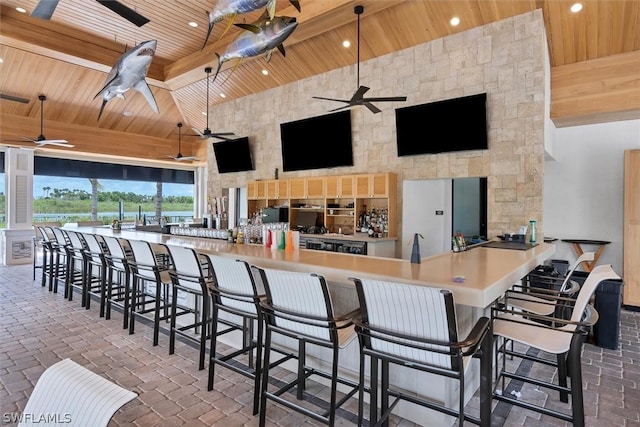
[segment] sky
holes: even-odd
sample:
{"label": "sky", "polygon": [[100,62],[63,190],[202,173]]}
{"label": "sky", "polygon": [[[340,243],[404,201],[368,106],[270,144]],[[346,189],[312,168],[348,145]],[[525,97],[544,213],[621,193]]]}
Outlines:
{"label": "sky", "polygon": [[[72,189],[84,190],[91,193],[91,186],[89,180],[85,178],[76,178],[43,176],[34,176],[34,182],[33,187],[34,197],[44,197],[46,193],[43,189],[45,187],[74,190]],[[104,180],[98,180],[102,187],[102,191],[108,192],[113,191],[130,192],[143,195],[155,195],[156,191],[156,186],[155,182],[130,181]],[[171,184],[165,183],[163,186],[163,195],[168,196],[193,196],[193,185],[189,184]],[[0,192],[5,193],[5,174],[0,174]]]}

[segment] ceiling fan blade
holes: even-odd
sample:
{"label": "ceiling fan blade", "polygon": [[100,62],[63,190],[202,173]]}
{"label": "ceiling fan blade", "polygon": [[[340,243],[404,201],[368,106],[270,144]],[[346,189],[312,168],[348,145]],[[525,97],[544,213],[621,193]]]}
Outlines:
{"label": "ceiling fan blade", "polygon": [[209,134],[209,137],[211,137],[227,141],[232,141],[235,139],[231,138],[227,138],[227,136],[231,136],[236,135],[232,132],[223,132],[219,133],[213,133]]}
{"label": "ceiling fan blade", "polygon": [[43,141],[39,141],[35,143],[39,146],[53,145],[56,146],[72,148],[75,145],[70,144],[65,140],[45,140]]}
{"label": "ceiling fan blade", "polygon": [[40,0],[32,12],[30,16],[46,20],[50,20],[58,4],[59,0]]}
{"label": "ceiling fan blade", "polygon": [[408,97],[404,96],[399,96],[397,97],[387,97],[367,98],[363,98],[362,101],[365,102],[387,102],[402,101],[406,101]]}
{"label": "ceiling fan blade", "polygon": [[351,102],[348,100],[340,99],[323,97],[313,96],[312,98],[316,99],[333,101],[347,103]]}
{"label": "ceiling fan blade", "polygon": [[135,25],[141,27],[151,21],[145,17],[121,3],[117,1],[113,0],[96,0],[96,1],[119,15]]}
{"label": "ceiling fan blade", "polygon": [[17,102],[25,104],[28,104],[30,101],[28,99],[15,96],[2,93],[0,93],[0,99]]}
{"label": "ceiling fan blade", "polygon": [[350,104],[340,107],[329,110],[328,111],[328,112],[332,112],[339,111],[351,108],[352,107],[356,105],[354,104]]}
{"label": "ceiling fan blade", "polygon": [[361,100],[366,92],[370,90],[370,88],[365,86],[360,86],[356,91],[352,97],[351,100],[351,102],[353,102],[357,100]]}
{"label": "ceiling fan blade", "polygon": [[372,113],[380,113],[381,111],[381,110],[369,102],[363,100],[362,105],[369,109]]}

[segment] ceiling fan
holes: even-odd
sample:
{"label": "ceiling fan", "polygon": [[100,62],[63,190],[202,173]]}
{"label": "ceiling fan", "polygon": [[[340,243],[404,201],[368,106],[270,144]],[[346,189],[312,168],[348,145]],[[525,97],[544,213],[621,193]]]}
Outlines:
{"label": "ceiling fan", "polygon": [[196,161],[200,160],[197,157],[193,156],[183,156],[181,152],[181,129],[183,125],[181,122],[177,124],[178,129],[179,143],[178,154],[175,156],[167,156],[177,161]]}
{"label": "ceiling fan", "polygon": [[199,136],[202,138],[216,138],[228,141],[233,139],[225,137],[235,135],[233,132],[212,132],[209,127],[209,87],[210,75],[212,71],[212,67],[206,67],[205,72],[207,75],[206,107],[206,128],[202,132],[196,128],[192,128],[196,134],[187,134],[190,136]]}
{"label": "ceiling fan", "polygon": [[8,94],[2,93],[0,93],[0,99],[16,102],[26,104],[27,104],[31,101],[28,99]]}
{"label": "ceiling fan", "polygon": [[26,140],[30,141],[34,143],[39,147],[47,145],[54,145],[56,146],[72,148],[74,145],[68,143],[68,141],[63,139],[46,139],[43,133],[44,102],[46,99],[46,95],[40,94],[38,98],[41,104],[40,117],[40,135],[35,139],[27,137],[22,137]]}
{"label": "ceiling fan", "polygon": [[363,95],[371,89],[365,86],[361,86],[359,81],[360,73],[360,15],[364,12],[364,8],[361,4],[354,7],[354,12],[357,16],[357,32],[358,36],[357,51],[357,88],[351,99],[340,99],[315,96],[311,98],[341,102],[347,104],[345,106],[330,110],[328,111],[336,111],[345,109],[360,105],[367,107],[372,113],[378,113],[382,111],[371,103],[376,102],[391,102],[406,101],[407,97],[405,96],[391,97],[385,97],[365,98]]}
{"label": "ceiling fan", "polygon": [[[143,16],[121,3],[115,0],[96,0],[96,1],[140,28],[151,20]],[[31,16],[47,20],[50,20],[60,0],[40,0],[32,12]]]}

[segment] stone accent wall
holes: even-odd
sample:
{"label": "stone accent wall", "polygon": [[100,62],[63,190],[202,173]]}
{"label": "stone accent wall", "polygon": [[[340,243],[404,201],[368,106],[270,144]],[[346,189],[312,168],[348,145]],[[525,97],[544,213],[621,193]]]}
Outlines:
{"label": "stone accent wall", "polygon": [[[531,218],[538,219],[538,240],[543,236],[542,212],[543,207],[545,71],[544,63],[546,43],[542,12],[538,10],[363,62],[360,66],[360,83],[371,87],[369,97],[406,95],[409,99],[403,103],[380,103],[381,113],[373,114],[361,106],[351,109],[353,137],[354,167],[282,173],[279,123],[325,114],[340,104],[311,98],[315,96],[349,98],[357,87],[355,65],[336,70],[223,104],[211,110],[214,121],[242,136],[249,135],[256,171],[218,175],[212,148],[208,160],[209,173],[208,186],[212,195],[216,195],[220,188],[244,186],[248,180],[273,178],[275,167],[280,169],[280,178],[391,171],[398,173],[398,218],[402,217],[402,180],[488,176],[488,233],[490,237],[509,231],[516,231]],[[396,151],[395,108],[426,103],[474,94],[483,92],[488,93],[489,150],[403,157],[399,158]],[[309,155],[323,147],[309,147]]]}

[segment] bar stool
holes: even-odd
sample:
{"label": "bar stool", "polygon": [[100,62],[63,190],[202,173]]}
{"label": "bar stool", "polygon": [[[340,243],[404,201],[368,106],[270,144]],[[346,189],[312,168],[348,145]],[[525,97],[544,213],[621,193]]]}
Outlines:
{"label": "bar stool", "polygon": [[[503,344],[497,348],[502,356],[502,364],[498,369],[498,379],[492,398],[572,423],[577,427],[585,426],[581,361],[582,346],[591,327],[597,322],[598,316],[594,308],[589,305],[589,301],[598,285],[605,280],[620,279],[609,265],[600,265],[592,270],[583,284],[572,307],[571,315],[569,319],[538,315],[514,310],[507,307],[492,307],[492,328],[494,340],[502,339]],[[560,400],[564,400],[564,396],[571,395],[571,412],[561,411],[559,405],[542,406],[534,402],[514,398],[506,392],[506,379],[513,381],[528,383],[560,393]],[[506,355],[557,368],[558,384],[535,377],[528,377],[518,372],[508,371],[505,361]],[[505,344],[510,341],[514,341],[527,346],[527,352],[515,351]],[[570,372],[571,386],[566,387],[567,371]],[[543,357],[545,353],[556,357],[557,362],[551,358]],[[538,353],[531,352],[538,349]]]}
{"label": "bar stool", "polygon": [[52,267],[52,273],[50,279],[50,288],[53,283],[53,292],[57,293],[59,283],[62,282],[64,285],[64,299],[68,298],[68,291],[66,287],[68,269],[68,252],[67,247],[69,243],[65,235],[59,227],[50,227],[51,234],[55,237],[52,241],[52,246],[54,250],[54,261]]}
{"label": "bar stool", "polygon": [[[335,424],[336,410],[350,398],[358,392],[359,384],[338,376],[339,350],[354,340],[355,333],[351,319],[359,310],[355,310],[341,316],[335,316],[333,307],[326,281],[322,276],[317,275],[254,267],[262,281],[266,292],[266,300],[260,302],[266,326],[265,333],[264,356],[259,426],[265,426],[267,400],[273,401],[331,426]],[[269,391],[270,367],[273,333],[298,341],[298,363],[297,378],[274,391]],[[297,400],[303,400],[306,380],[315,374],[330,381],[330,394],[328,406],[322,414],[284,398],[284,393],[297,386]],[[327,372],[306,365],[307,348],[308,344],[330,349],[332,353],[331,371]],[[337,395],[337,386],[339,382],[351,390],[338,400]]]}
{"label": "bar stool", "polygon": [[81,306],[86,308],[86,294],[84,290],[85,284],[86,260],[84,252],[85,250],[85,245],[80,234],[72,230],[58,228],[66,236],[66,240],[70,243],[66,246],[67,256],[66,278],[65,285],[65,296],[69,301],[73,301],[73,289],[76,288],[81,291]]}
{"label": "bar stool", "polygon": [[[134,334],[136,315],[144,315],[148,313],[153,313],[153,345],[158,346],[160,321],[169,319],[168,311],[170,306],[168,298],[168,288],[171,283],[171,278],[169,274],[169,266],[159,262],[149,242],[135,240],[128,240],[134,260],[130,264],[133,280],[130,295],[130,306],[129,333]],[[160,248],[167,254],[166,245],[156,244],[155,246]]]}
{"label": "bar stool", "polygon": [[[208,288],[210,280],[203,270],[199,254],[191,248],[172,245],[168,245],[167,249],[171,258],[173,267],[169,272],[172,284],[170,319],[170,343],[169,354],[175,354],[175,338],[177,334],[199,343],[199,370],[204,369],[206,352],[207,333],[210,320],[209,312],[210,300]],[[194,319],[192,323],[177,325],[177,318],[186,314],[194,314]],[[194,300],[190,303],[183,294],[191,295]],[[184,300],[182,304],[178,302]],[[193,329],[193,334],[189,332]]]}
{"label": "bar stool", "polygon": [[[264,327],[262,314],[258,304],[265,297],[258,289],[249,265],[245,261],[214,255],[207,255],[211,268],[212,281],[210,285],[212,304],[211,342],[209,364],[208,390],[214,389],[215,368],[217,364],[252,379],[254,383],[253,415],[257,414],[259,409],[262,354],[263,348],[263,333]],[[226,354],[218,353],[217,348],[218,337],[233,331],[240,331],[242,335],[242,348]],[[248,358],[247,363],[241,365],[235,358],[245,354]],[[277,364],[282,363],[288,357],[279,360]],[[258,328],[254,339],[254,326]],[[221,316],[221,313],[227,313],[232,316]],[[220,329],[219,325],[224,325],[225,329]]]}
{"label": "bar stool", "polygon": [[[492,346],[490,330],[490,320],[483,316],[476,322],[468,336],[462,340],[459,339],[454,298],[451,291],[432,287],[365,279],[354,278],[360,305],[360,314],[354,320],[360,343],[360,379],[358,424],[362,425],[364,409],[365,357],[370,356],[370,425],[384,425],[396,404],[403,400],[458,418],[460,427],[466,421],[485,426],[490,426],[491,406],[491,356]],[[389,377],[390,364],[418,371],[447,377],[458,381],[458,408],[453,408],[417,396],[392,387]],[[464,413],[465,399],[465,374],[473,357],[480,359],[480,418],[473,417]],[[380,414],[378,417],[378,367],[381,363],[381,399]],[[389,396],[395,397],[394,402],[389,406]]]}
{"label": "bar stool", "polygon": [[103,239],[94,234],[88,233],[80,233],[86,245],[84,252],[86,270],[84,276],[84,280],[83,291],[85,295],[86,303],[86,309],[90,308],[91,295],[95,295],[99,298],[100,304],[99,317],[105,317],[106,296],[106,290],[107,262],[106,257],[107,251]]}
{"label": "bar stool", "polygon": [[126,255],[125,246],[129,246],[126,239],[120,239],[110,236],[102,236],[109,252],[105,256],[107,263],[106,298],[105,319],[109,320],[111,316],[111,310],[113,305],[121,307],[123,311],[123,329],[128,328],[129,316],[131,272],[129,263],[133,261],[132,257]]}
{"label": "bar stool", "polygon": [[586,252],[579,257],[566,274],[564,278],[536,276],[534,281],[539,283],[533,287],[534,276],[533,278],[530,273],[526,287],[518,285],[505,292],[504,299],[504,304],[509,307],[519,309],[539,315],[550,316],[556,313],[556,317],[562,317],[562,311],[567,308],[567,304],[556,306],[557,297],[563,297],[570,298],[576,294],[580,289],[580,285],[571,279],[575,271],[581,264],[594,261],[595,252]]}
{"label": "bar stool", "polygon": [[[34,246],[33,278],[35,281],[36,275],[36,269],[41,268],[41,283],[42,287],[46,286],[49,281],[49,290],[52,291],[52,272],[54,261],[55,250],[53,246],[55,242],[55,238],[50,230],[43,225],[37,224],[33,225],[35,235]],[[42,261],[39,265],[37,263],[38,252],[42,252]]]}

